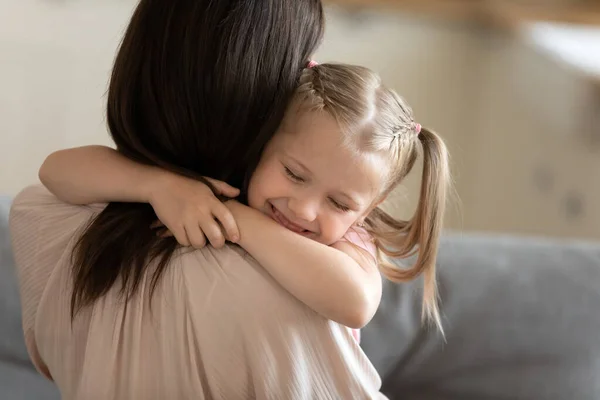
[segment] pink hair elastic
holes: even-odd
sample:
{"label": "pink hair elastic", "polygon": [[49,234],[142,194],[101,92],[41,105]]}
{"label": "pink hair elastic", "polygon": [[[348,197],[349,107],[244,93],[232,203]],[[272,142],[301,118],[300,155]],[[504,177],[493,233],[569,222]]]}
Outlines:
{"label": "pink hair elastic", "polygon": [[421,125],[417,123],[416,125],[415,123],[415,130],[418,135],[421,131]]}
{"label": "pink hair elastic", "polygon": [[308,68],[312,68],[318,65],[318,62],[314,61],[315,60],[310,60],[308,64]]}

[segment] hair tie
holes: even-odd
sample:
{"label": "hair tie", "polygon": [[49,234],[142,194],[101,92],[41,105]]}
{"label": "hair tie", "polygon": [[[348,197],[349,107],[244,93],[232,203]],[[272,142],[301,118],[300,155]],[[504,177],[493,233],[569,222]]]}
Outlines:
{"label": "hair tie", "polygon": [[314,61],[315,60],[310,60],[307,67],[310,68],[312,68],[318,65],[318,62]]}
{"label": "hair tie", "polygon": [[420,134],[421,130],[421,125],[417,123],[416,125],[415,123],[415,130],[417,135]]}

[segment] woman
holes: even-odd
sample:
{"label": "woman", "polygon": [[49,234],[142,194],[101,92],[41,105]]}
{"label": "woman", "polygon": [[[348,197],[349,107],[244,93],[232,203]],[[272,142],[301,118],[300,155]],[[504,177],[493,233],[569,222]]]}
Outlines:
{"label": "woman", "polygon": [[[173,238],[158,238],[149,227],[156,218],[152,209],[142,204],[115,204],[81,207],[62,204],[41,187],[28,187],[16,198],[11,213],[11,231],[23,302],[23,322],[28,349],[38,370],[56,382],[64,399],[111,399],[378,398],[379,378],[346,329],[319,317],[278,286],[261,267],[236,246],[189,251],[178,249]],[[198,178],[208,175],[241,187],[255,166],[264,145],[276,131],[301,70],[320,41],[324,22],[319,0],[208,1],[174,0],[142,0],[136,9],[116,59],[108,95],[108,124],[118,150],[129,158]]]}

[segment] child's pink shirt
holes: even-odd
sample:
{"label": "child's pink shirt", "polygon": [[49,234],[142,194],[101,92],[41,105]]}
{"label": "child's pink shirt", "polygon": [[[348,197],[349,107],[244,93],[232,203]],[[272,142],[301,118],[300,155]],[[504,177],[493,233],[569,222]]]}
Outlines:
{"label": "child's pink shirt", "polygon": [[[351,227],[347,232],[341,240],[355,245],[364,250],[371,255],[372,255],[375,260],[377,259],[376,254],[376,247],[372,237],[364,228],[356,227]],[[358,343],[360,343],[360,330],[356,329],[351,330],[353,336]]]}

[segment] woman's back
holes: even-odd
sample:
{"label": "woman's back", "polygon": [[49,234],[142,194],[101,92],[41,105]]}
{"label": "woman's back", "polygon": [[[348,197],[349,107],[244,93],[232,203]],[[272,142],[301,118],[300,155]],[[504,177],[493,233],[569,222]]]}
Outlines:
{"label": "woman's back", "polygon": [[39,185],[26,188],[16,199],[11,210],[11,231],[23,302],[23,321],[27,346],[35,364],[42,372],[56,381],[64,399],[202,399],[291,398],[378,398],[379,377],[346,328],[322,319],[286,292],[269,277],[267,273],[239,248],[232,246],[219,250],[208,247],[199,251],[180,251],[174,256],[158,284],[154,295],[150,295],[152,268],[142,278],[139,289],[127,303],[120,295],[118,284],[91,306],[83,309],[71,321],[70,304],[72,291],[71,252],[78,231],[103,209],[102,205],[90,207],[71,206],[60,202]]}

